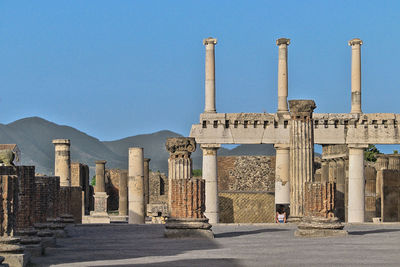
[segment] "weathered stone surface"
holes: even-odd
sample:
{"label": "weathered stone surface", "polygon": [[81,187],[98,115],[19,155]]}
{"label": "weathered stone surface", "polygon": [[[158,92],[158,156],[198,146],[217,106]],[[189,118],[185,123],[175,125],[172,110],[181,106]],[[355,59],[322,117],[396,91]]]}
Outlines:
{"label": "weathered stone surface", "polygon": [[298,229],[295,233],[295,236],[302,237],[324,237],[345,236],[348,234],[347,231],[343,230],[344,226],[345,225],[341,224],[338,218],[327,218],[312,216],[304,216],[301,223],[298,225]]}
{"label": "weathered stone surface", "polygon": [[208,219],[205,218],[201,219],[195,219],[188,218],[184,219],[169,219],[165,225],[166,227],[164,234],[165,237],[170,238],[215,238],[211,230],[212,226],[208,223]]}

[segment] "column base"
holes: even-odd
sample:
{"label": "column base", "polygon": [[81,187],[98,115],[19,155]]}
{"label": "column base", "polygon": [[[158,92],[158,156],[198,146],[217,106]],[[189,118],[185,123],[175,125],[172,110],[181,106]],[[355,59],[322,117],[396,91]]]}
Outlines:
{"label": "column base", "polygon": [[208,223],[208,219],[206,218],[195,219],[191,218],[181,218],[177,219],[168,219],[166,223],[166,227],[163,235],[167,238],[200,238],[213,239],[214,235],[211,229],[212,225]]}
{"label": "column base", "polygon": [[107,215],[102,214],[104,213],[100,213],[92,212],[90,216],[84,216],[83,220],[82,218],[83,223],[90,224],[110,224],[111,222],[110,217]]}
{"label": "column base", "polygon": [[0,256],[4,257],[4,260],[2,264],[9,264],[5,266],[7,266],[26,267],[29,262],[31,257],[30,253],[24,250],[24,246],[19,245],[20,240],[19,238],[9,237],[0,237]]}
{"label": "column base", "polygon": [[290,215],[287,220],[288,223],[293,223],[297,224],[301,222],[303,217],[304,216],[294,216]]}
{"label": "column base", "polygon": [[343,230],[344,226],[337,217],[332,218],[316,217],[312,216],[310,217],[303,217],[302,221],[298,226],[298,230],[295,231],[295,236],[300,237],[334,237],[347,236],[348,232],[345,230]]}

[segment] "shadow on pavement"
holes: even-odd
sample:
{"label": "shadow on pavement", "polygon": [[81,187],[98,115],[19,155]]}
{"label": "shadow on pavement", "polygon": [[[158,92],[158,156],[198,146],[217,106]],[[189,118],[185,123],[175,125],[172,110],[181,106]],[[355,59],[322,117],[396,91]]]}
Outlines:
{"label": "shadow on pavement", "polygon": [[400,229],[378,229],[376,230],[357,231],[349,231],[348,235],[365,235],[370,234],[383,233],[392,232],[396,232],[400,231]]}
{"label": "shadow on pavement", "polygon": [[162,267],[184,267],[191,266],[191,267],[218,266],[240,267],[243,265],[240,265],[238,260],[233,259],[229,259],[219,258],[214,259],[210,258],[212,259],[189,259],[172,261],[162,262],[143,264],[137,264],[117,265],[113,266],[115,267],[138,266],[149,267],[153,266]]}
{"label": "shadow on pavement", "polygon": [[285,231],[289,231],[289,229],[256,229],[258,230],[244,231],[227,232],[225,233],[215,234],[215,238],[219,238],[234,237],[245,235],[250,235],[262,233],[269,232],[276,232]]}

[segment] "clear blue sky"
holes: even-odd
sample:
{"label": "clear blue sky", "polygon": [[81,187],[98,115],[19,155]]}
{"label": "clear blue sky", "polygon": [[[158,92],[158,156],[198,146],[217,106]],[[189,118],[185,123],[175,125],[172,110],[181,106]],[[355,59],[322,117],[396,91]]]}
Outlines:
{"label": "clear blue sky", "polygon": [[348,112],[350,108],[350,48],[346,42],[355,37],[362,38],[362,99],[364,112],[387,112],[400,113],[400,71],[398,65],[400,61],[400,1],[394,1],[164,1],[0,1],[0,123],[6,123],[29,116],[39,116],[59,124],[70,125],[102,140],[112,140],[134,135],[168,129],[188,136],[192,123],[197,123],[204,106],[204,50],[202,39],[209,36],[217,37],[219,42],[216,48],[217,112],[275,112],[277,105],[277,60],[278,50],[274,40],[281,37],[290,38],[289,55],[289,99],[314,99],[318,107],[315,112]]}

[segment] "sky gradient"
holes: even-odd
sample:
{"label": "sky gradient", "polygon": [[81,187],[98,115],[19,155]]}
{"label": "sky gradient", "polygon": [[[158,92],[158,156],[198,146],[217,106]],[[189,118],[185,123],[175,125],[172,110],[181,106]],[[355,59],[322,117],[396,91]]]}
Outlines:
{"label": "sky gradient", "polygon": [[0,1],[0,84],[2,93],[0,97],[0,123],[8,123],[24,117],[39,116],[56,123],[71,126],[103,140],[113,140],[133,135],[168,129],[188,136],[191,124],[197,123],[204,108],[204,53],[203,38],[211,36],[218,39],[216,50],[216,96],[218,112],[275,112],[277,107],[277,72],[278,50],[274,40],[284,36],[291,39],[288,55],[289,99],[314,99],[317,105],[316,113],[344,113],[350,111],[350,76],[351,50],[347,41],[356,37],[363,39],[362,54],[362,108],[365,113],[381,112],[400,113],[399,97],[400,27],[400,2],[396,1],[163,1]]}

